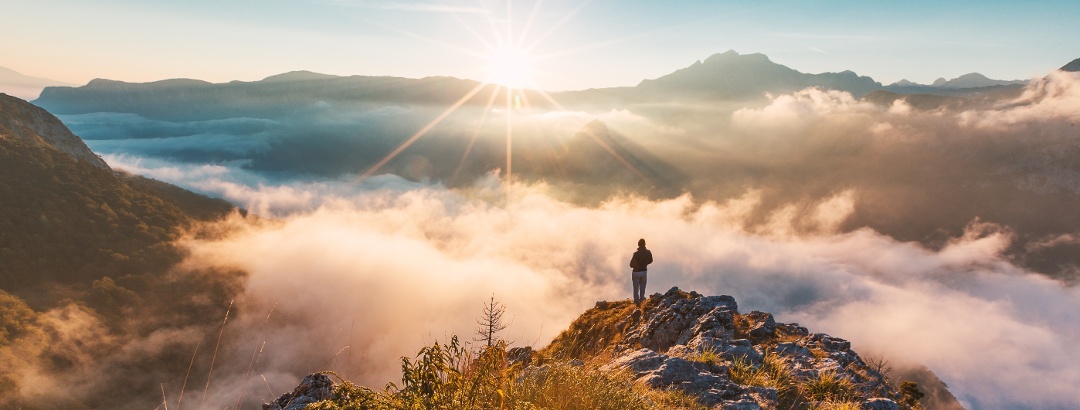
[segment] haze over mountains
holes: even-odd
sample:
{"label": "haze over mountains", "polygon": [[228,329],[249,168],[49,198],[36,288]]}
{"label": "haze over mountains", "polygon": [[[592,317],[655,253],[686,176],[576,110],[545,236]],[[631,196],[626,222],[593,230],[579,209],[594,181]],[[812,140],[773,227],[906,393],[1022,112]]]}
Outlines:
{"label": "haze over mountains", "polygon": [[[1050,236],[1067,235],[1080,229],[1080,217],[1068,211],[1080,201],[1080,178],[1072,166],[1071,124],[1057,130],[1053,122],[1035,126],[1041,138],[1021,137],[1021,132],[941,120],[929,111],[944,109],[965,118],[996,115],[999,106],[1021,98],[1026,86],[972,74],[930,85],[884,85],[851,72],[804,74],[757,54],[741,55],[730,50],[637,86],[556,93],[522,92],[523,109],[514,119],[513,171],[519,179],[551,183],[575,201],[599,201],[618,191],[631,191],[662,199],[688,192],[698,199],[721,199],[740,195],[747,189],[761,189],[766,209],[855,189],[856,213],[843,223],[843,231],[866,226],[900,239],[937,247],[978,219],[1005,224],[1020,237],[1009,252],[1019,261],[1053,276],[1074,277],[1080,257],[1069,257],[1072,242],[1057,244],[1054,250],[1027,246]],[[102,154],[190,164],[215,163],[277,181],[302,181],[307,175],[336,179],[362,174],[447,107],[474,90],[462,107],[378,171],[463,187],[494,169],[505,169],[505,126],[498,120],[500,105],[488,113],[488,101],[506,101],[495,86],[451,78],[342,77],[295,71],[254,82],[209,83],[195,80],[165,80],[141,85],[97,79],[83,87],[49,87],[35,103],[54,112]],[[239,196],[194,180],[189,187],[244,203]],[[909,134],[914,126],[919,137],[868,137],[872,135]],[[795,120],[806,113],[822,116],[809,124]],[[762,211],[753,220],[766,224],[770,212]],[[831,124],[839,116],[856,123]],[[1042,101],[1028,101],[1019,106],[1037,107]],[[1052,221],[1035,215],[1055,215]]]}
{"label": "haze over mountains", "polygon": [[[195,340],[185,336],[212,326],[233,296],[243,276],[235,271],[217,270],[190,271],[176,266],[185,256],[176,240],[197,223],[222,218],[235,210],[233,205],[139,176],[114,172],[51,114],[19,99],[0,93],[0,261],[0,408],[138,408],[154,386],[180,378],[171,368],[188,365]],[[191,364],[206,369],[209,363],[200,360]],[[126,395],[116,389],[122,385],[129,391]]]}
{"label": "haze over mountains", "polygon": [[75,84],[44,78],[29,76],[4,67],[0,67],[0,92],[8,94],[26,100],[31,100],[36,99],[44,88],[52,86],[74,86]]}
{"label": "haze over mountains", "polygon": [[[219,408],[290,389],[302,375],[331,367],[364,385],[377,386],[400,375],[398,358],[451,334],[471,334],[480,305],[494,294],[516,318],[506,338],[544,344],[596,300],[621,300],[629,294],[624,261],[639,237],[647,238],[657,257],[648,292],[677,286],[707,294],[732,294],[746,310],[761,310],[852,341],[858,352],[931,368],[971,408],[1067,408],[1078,401],[1080,303],[1075,284],[1080,246],[1080,152],[1075,125],[1080,119],[1080,76],[1063,70],[1021,85],[996,85],[971,89],[936,89],[935,94],[901,94],[852,73],[805,75],[758,56],[725,53],[637,86],[550,94],[524,92],[508,126],[505,98],[489,86],[478,91],[369,177],[359,178],[479,84],[450,78],[337,77],[305,72],[287,73],[261,81],[212,84],[188,79],[135,84],[101,80],[80,88],[50,88],[35,103],[52,111],[113,168],[148,176],[236,203],[271,220],[235,215],[172,241],[181,262],[157,281],[124,270],[134,262],[95,247],[87,251],[112,261],[118,273],[94,272],[73,288],[116,317],[149,300],[167,302],[175,289],[199,293],[193,315],[164,327],[178,312],[150,315],[149,322],[112,323],[124,337],[94,330],[66,335],[105,334],[87,345],[107,352],[109,370],[137,368],[139,354],[163,359],[145,397],[176,396],[192,356],[209,403]],[[33,362],[26,369],[76,376],[54,379],[91,390],[98,382],[96,361]],[[38,309],[26,329],[96,322],[84,316]],[[73,207],[109,220],[102,200],[85,193]],[[225,335],[211,384],[209,343],[219,333]],[[514,181],[506,181],[507,129],[511,130]],[[152,220],[133,229],[159,234]],[[35,214],[9,220],[46,224]],[[124,289],[136,289],[154,296],[135,299]]]}

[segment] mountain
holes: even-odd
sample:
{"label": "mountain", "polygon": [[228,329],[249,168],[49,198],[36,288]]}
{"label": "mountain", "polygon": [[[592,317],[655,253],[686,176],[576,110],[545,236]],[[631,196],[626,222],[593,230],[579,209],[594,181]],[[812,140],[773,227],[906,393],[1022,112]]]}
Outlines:
{"label": "mountain", "polygon": [[[673,288],[662,294],[654,294],[638,307],[629,301],[599,302],[574,321],[546,347],[536,352],[525,346],[506,350],[502,344],[472,355],[457,347],[456,341],[423,349],[414,362],[403,357],[404,374],[401,389],[378,393],[346,383],[336,384],[323,373],[306,376],[297,388],[263,407],[270,410],[296,409],[320,401],[319,408],[361,408],[380,409],[422,407],[422,403],[435,402],[453,407],[458,400],[470,403],[469,408],[564,408],[567,404],[589,408],[696,408],[741,409],[834,408],[896,409],[932,405],[936,408],[962,408],[931,371],[920,368],[926,387],[905,379],[889,382],[890,369],[882,359],[866,360],[853,350],[849,341],[822,333],[813,333],[796,323],[778,323],[770,313],[757,311],[742,314],[732,296],[706,296]],[[924,391],[938,392],[933,403],[927,400]],[[590,401],[600,395],[607,400]]]}
{"label": "mountain", "polygon": [[[96,79],[81,87],[47,87],[34,103],[57,115],[67,115],[103,112],[134,113],[150,119],[173,121],[204,120],[242,117],[257,118],[277,118],[316,109],[321,103],[345,106],[361,106],[374,103],[385,104],[449,105],[478,86],[477,82],[446,77],[433,77],[418,79],[359,76],[342,77],[306,72],[293,72],[269,77],[263,80],[251,82],[236,81],[220,84],[190,79],[172,79],[146,83],[130,83],[112,80]],[[481,104],[487,99],[477,96],[474,104]],[[538,95],[536,101],[543,100]],[[482,92],[476,95],[488,95]]]}
{"label": "mountain", "polygon": [[[58,115],[112,112],[134,113],[152,119],[176,121],[243,117],[274,118],[309,110],[318,104],[357,105],[379,103],[449,106],[475,88],[482,87],[466,104],[482,107],[496,87],[468,80],[445,77],[432,77],[420,79],[359,76],[342,77],[305,71],[297,71],[271,76],[255,82],[236,81],[220,84],[188,79],[175,79],[146,83],[130,83],[96,78],[83,87],[48,87],[34,103]],[[579,104],[656,102],[660,100],[761,98],[767,93],[779,94],[814,87],[847,91],[859,96],[881,88],[881,84],[870,78],[847,71],[837,73],[805,74],[773,62],[761,54],[741,55],[733,51],[728,51],[656,79],[642,81],[638,86],[551,93],[556,100],[571,106]],[[534,107],[551,108],[548,98],[536,91],[524,90],[525,99]]]}
{"label": "mountain", "polygon": [[6,263],[0,264],[0,276],[5,290],[36,298],[33,302],[52,300],[50,296],[37,291],[59,285],[72,286],[120,273],[160,272],[179,259],[179,254],[168,245],[187,226],[199,218],[208,219],[221,217],[235,209],[230,204],[141,177],[114,172],[58,119],[43,109],[11,96],[0,94],[0,194],[4,199],[0,210],[0,253]]}
{"label": "mountain", "polygon": [[1068,63],[1058,70],[1064,71],[1071,72],[1080,72],[1080,57]]}
{"label": "mountain", "polygon": [[260,81],[264,83],[277,82],[307,81],[318,80],[323,80],[339,78],[338,76],[331,75],[312,72],[310,71],[303,70],[299,71],[294,71],[267,77]]}
{"label": "mountain", "polygon": [[652,80],[643,80],[636,89],[651,96],[673,96],[705,98],[736,98],[759,97],[767,93],[786,93],[814,86],[829,89],[847,91],[858,97],[880,88],[881,84],[869,77],[859,76],[850,70],[837,73],[806,74],[773,62],[764,54],[753,54],[741,55],[732,50],[723,53],[715,54],[690,66]]}
{"label": "mountain", "polygon": [[[160,383],[179,383],[173,369],[191,367],[190,355],[194,342],[177,334],[209,332],[240,289],[241,272],[177,267],[186,252],[174,242],[202,220],[217,220],[237,210],[231,204],[149,179],[112,170],[49,112],[20,99],[0,93],[0,408],[148,408]],[[151,345],[142,342],[151,335],[170,335]],[[194,367],[202,371],[208,366],[194,362]]]}
{"label": "mountain", "polygon": [[[915,83],[907,80],[902,80],[881,88],[889,92],[901,94],[923,94],[941,96],[971,98],[982,100],[999,100],[1017,96],[1028,83],[1024,80],[995,80],[978,73],[970,73],[950,80],[939,78],[929,85]],[[961,103],[953,105],[964,105]]]}
{"label": "mountain", "polygon": [[967,88],[974,88],[1000,86],[1015,85],[1021,85],[1026,84],[1026,81],[1020,80],[1015,80],[1011,81],[990,79],[983,75],[978,73],[971,73],[949,80],[942,78],[937,79],[930,87],[954,89]]}
{"label": "mountain", "polygon": [[69,86],[73,84],[55,80],[25,75],[10,69],[4,67],[0,67],[0,93],[6,93],[26,100],[37,98],[44,88],[52,86]]}

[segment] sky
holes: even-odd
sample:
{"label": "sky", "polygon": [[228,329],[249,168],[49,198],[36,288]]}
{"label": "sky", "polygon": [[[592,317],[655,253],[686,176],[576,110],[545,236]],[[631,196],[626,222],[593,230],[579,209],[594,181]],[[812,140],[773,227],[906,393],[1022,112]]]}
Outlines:
{"label": "sky", "polygon": [[848,1],[711,1],[649,2],[636,0],[548,1],[493,1],[241,0],[223,1],[100,0],[96,1],[48,0],[28,1],[5,0],[0,18],[0,65],[28,75],[81,84],[97,77],[140,83],[169,78],[195,78],[213,82],[252,81],[288,71],[305,70],[337,75],[450,76],[480,80],[491,78],[488,59],[499,40],[509,31],[516,43],[528,46],[529,86],[551,91],[635,85],[643,79],[656,78],[720,52],[763,53],[776,62],[809,74],[850,70],[887,84],[903,79],[924,83],[977,71],[995,79],[1027,79],[1045,74],[1080,56],[1079,1],[941,1],[882,2]]}

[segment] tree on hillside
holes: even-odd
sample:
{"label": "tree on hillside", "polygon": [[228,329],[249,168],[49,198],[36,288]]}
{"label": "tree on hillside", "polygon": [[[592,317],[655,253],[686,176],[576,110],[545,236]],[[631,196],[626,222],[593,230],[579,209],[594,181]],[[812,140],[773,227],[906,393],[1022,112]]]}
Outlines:
{"label": "tree on hillside", "polygon": [[478,338],[474,340],[481,342],[486,342],[486,346],[491,347],[498,341],[497,333],[507,328],[508,325],[504,323],[502,318],[505,312],[505,306],[494,300],[494,296],[492,296],[489,303],[485,304],[482,316],[477,321],[478,326],[477,331]]}

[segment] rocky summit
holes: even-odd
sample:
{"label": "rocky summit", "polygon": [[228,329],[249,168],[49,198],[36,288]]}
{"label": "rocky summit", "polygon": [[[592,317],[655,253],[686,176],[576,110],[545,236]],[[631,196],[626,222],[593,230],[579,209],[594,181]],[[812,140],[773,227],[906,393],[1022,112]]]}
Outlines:
{"label": "rocky summit", "polygon": [[[773,409],[800,384],[819,383],[824,379],[832,380],[831,392],[803,394],[808,400],[842,398],[846,401],[859,401],[863,408],[897,408],[898,393],[887,384],[885,377],[863,361],[846,340],[820,333],[810,333],[808,329],[797,324],[777,323],[770,313],[755,311],[741,315],[732,296],[706,296],[673,288],[662,295],[654,295],[642,310],[636,310],[621,324],[624,338],[614,344],[615,358],[607,367],[628,369],[641,381],[655,388],[683,390],[708,406],[726,409]],[[606,303],[599,303],[595,309],[614,308]],[[772,380],[754,374],[771,373]]]}
{"label": "rocky summit", "polygon": [[[788,408],[795,404],[831,401],[858,404],[863,408],[882,409],[899,408],[900,394],[887,383],[886,377],[860,357],[846,340],[821,333],[813,333],[796,323],[778,323],[770,313],[756,311],[741,314],[732,296],[706,296],[673,288],[663,294],[654,294],[640,309],[627,302],[599,302],[553,341],[549,349],[553,355],[584,356],[610,352],[611,359],[604,369],[631,371],[636,380],[654,388],[682,390],[709,407],[723,409],[765,409]],[[604,331],[596,331],[597,326],[610,327]]]}
{"label": "rocky summit", "polygon": [[[885,366],[867,362],[851,349],[851,343],[841,338],[812,332],[796,323],[778,323],[770,313],[755,311],[740,314],[735,298],[728,296],[708,296],[673,288],[662,294],[654,294],[639,307],[628,301],[600,302],[585,312],[545,348],[535,352],[529,347],[514,348],[504,353],[508,362],[522,368],[525,376],[547,373],[561,366],[592,367],[603,373],[628,375],[633,382],[655,390],[680,392],[705,408],[726,409],[858,408],[879,410],[916,408],[921,394],[903,393],[901,389],[888,383]],[[299,408],[296,403],[310,403],[327,396],[329,378],[306,377],[297,390],[264,407],[270,409]]]}

